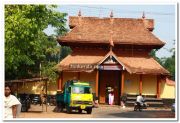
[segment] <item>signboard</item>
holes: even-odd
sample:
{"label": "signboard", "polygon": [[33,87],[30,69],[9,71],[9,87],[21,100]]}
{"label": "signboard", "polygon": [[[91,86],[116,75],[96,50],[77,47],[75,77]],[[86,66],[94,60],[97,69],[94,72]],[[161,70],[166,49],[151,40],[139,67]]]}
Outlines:
{"label": "signboard", "polygon": [[98,66],[99,70],[123,70],[123,67],[120,65],[102,65]]}
{"label": "signboard", "polygon": [[95,69],[97,65],[91,64],[70,64],[69,67],[71,69],[76,69],[80,70],[83,69],[87,70],[91,69]]}

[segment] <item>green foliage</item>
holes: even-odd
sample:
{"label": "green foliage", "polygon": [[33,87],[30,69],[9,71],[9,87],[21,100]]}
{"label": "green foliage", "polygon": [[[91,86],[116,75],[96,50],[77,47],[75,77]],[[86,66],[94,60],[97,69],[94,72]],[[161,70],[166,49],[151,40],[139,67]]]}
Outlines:
{"label": "green foliage", "polygon": [[[68,30],[65,28],[66,22],[65,16],[68,14],[58,12],[54,10],[57,6],[52,5],[48,6],[44,5],[5,5],[5,80],[11,79],[15,79],[33,77],[39,75],[39,65],[41,61],[47,64],[45,70],[49,71],[51,70],[51,66],[59,61],[60,46],[58,46],[54,36],[47,36],[43,31],[50,25],[55,28],[57,35],[63,35]],[[48,74],[44,74],[47,75],[52,75]],[[43,73],[49,73],[45,72]]]}
{"label": "green foliage", "polygon": [[162,61],[163,63],[162,59],[161,59],[156,56],[156,52],[159,50],[153,49],[150,53],[149,55],[153,57],[159,64],[163,65],[163,64]]}
{"label": "green foliage", "polygon": [[172,78],[170,79],[175,80],[175,48],[173,48],[170,50],[168,51],[174,54],[170,57],[158,58],[156,55],[157,50],[152,50],[150,54],[150,56],[152,56],[155,60],[159,62],[159,64],[160,64],[166,69],[169,71],[172,77]]}
{"label": "green foliage", "polygon": [[51,62],[48,61],[41,63],[42,67],[41,70],[42,72],[42,76],[48,76],[49,80],[49,82],[57,82],[55,81],[56,79],[56,72],[55,74],[53,67],[58,63],[56,62]]}
{"label": "green foliage", "polygon": [[175,49],[173,48],[169,51],[173,53],[174,54],[170,57],[164,59],[163,66],[170,72],[172,76],[172,80],[175,80]]}
{"label": "green foliage", "polygon": [[61,49],[60,60],[64,59],[67,55],[71,53],[73,51],[69,48],[71,47],[62,46],[64,47],[61,47]]}

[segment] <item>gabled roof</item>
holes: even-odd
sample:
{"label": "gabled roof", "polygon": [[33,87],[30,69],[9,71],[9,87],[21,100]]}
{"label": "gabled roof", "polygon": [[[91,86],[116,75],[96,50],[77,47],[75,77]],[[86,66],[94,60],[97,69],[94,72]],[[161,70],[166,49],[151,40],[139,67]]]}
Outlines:
{"label": "gabled roof", "polygon": [[163,42],[159,39],[151,32],[154,27],[153,26],[153,20],[151,19],[144,19],[124,18],[107,18],[87,17],[70,17],[70,26],[72,30],[64,36],[58,38],[58,42],[62,45],[66,43],[94,43],[109,44],[109,43],[111,32],[113,32],[112,37],[112,39],[115,45],[123,44],[144,45],[150,45],[158,47],[162,47],[165,43]]}
{"label": "gabled roof", "polygon": [[109,51],[103,59],[96,64],[99,65],[103,64],[104,61],[110,56],[112,56],[121,66],[122,64],[123,70],[125,69],[124,65],[121,61],[120,62],[117,56],[115,55],[113,51]]}
{"label": "gabled roof", "polygon": [[[111,55],[115,58],[116,58],[119,63],[131,74],[158,74],[167,75],[170,73],[160,65],[157,61],[150,57],[123,57],[117,56],[111,51],[107,53],[103,52],[98,52],[98,50],[95,54],[95,52],[85,52],[87,53],[81,52],[75,52],[70,55],[69,55],[59,63],[56,67],[57,71],[86,71],[91,70],[89,69],[73,69],[69,66],[72,64],[86,64],[98,66],[99,65],[109,56]],[[96,69],[97,67],[90,69],[92,70]]]}

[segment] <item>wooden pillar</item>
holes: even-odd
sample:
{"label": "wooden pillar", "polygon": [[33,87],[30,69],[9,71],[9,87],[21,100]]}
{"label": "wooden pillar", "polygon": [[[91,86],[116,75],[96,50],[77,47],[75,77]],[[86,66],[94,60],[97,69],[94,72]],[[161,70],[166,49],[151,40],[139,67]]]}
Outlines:
{"label": "wooden pillar", "polygon": [[140,78],[139,85],[139,94],[142,94],[142,74],[140,74]]}
{"label": "wooden pillar", "polygon": [[58,80],[58,90],[62,90],[63,78],[63,73],[62,71],[59,75]]}
{"label": "wooden pillar", "polygon": [[160,98],[160,78],[157,74],[157,98]]}
{"label": "wooden pillar", "polygon": [[78,72],[78,76],[77,79],[80,80],[80,72]]}
{"label": "wooden pillar", "polygon": [[121,97],[123,95],[124,91],[124,71],[122,71],[121,74]]}
{"label": "wooden pillar", "polygon": [[96,74],[96,84],[95,89],[96,97],[98,97],[98,93],[99,83],[99,71],[97,69]]}

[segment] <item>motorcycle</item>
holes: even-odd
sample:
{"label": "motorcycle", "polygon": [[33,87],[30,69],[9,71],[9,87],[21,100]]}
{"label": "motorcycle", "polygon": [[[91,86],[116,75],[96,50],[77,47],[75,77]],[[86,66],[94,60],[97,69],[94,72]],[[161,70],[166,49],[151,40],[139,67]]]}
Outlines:
{"label": "motorcycle", "polygon": [[139,108],[139,111],[142,111],[142,109],[147,109],[148,106],[145,102],[144,100],[143,103],[135,102],[134,105],[134,111],[137,111]]}

